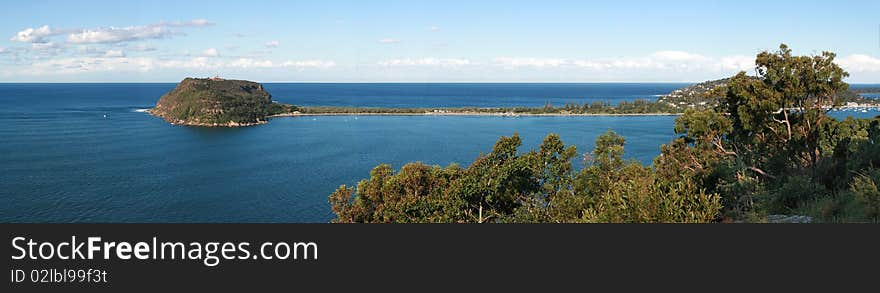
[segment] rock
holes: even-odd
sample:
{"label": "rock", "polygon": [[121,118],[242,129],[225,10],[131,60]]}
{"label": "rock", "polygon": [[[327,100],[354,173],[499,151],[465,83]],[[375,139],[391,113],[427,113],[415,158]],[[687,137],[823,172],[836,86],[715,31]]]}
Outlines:
{"label": "rock", "polygon": [[186,78],[178,84],[176,88],[162,96],[157,103],[156,107],[148,111],[150,113],[176,125],[182,125],[216,127],[237,127],[264,124],[270,116],[288,113],[298,110],[295,106],[276,103],[272,101],[271,96],[259,83],[241,80],[228,80],[217,78],[206,79]]}
{"label": "rock", "polygon": [[800,215],[769,215],[767,218],[768,222],[773,223],[812,223],[812,217]]}

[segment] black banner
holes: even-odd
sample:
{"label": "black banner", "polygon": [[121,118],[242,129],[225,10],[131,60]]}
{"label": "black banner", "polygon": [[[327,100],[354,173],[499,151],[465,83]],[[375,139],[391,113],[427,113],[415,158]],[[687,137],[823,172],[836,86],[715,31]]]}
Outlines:
{"label": "black banner", "polygon": [[[375,291],[393,289],[415,292],[431,290],[469,291],[484,289],[495,291],[510,289],[550,292],[565,289],[584,291],[601,288],[621,290],[696,289],[703,291],[735,287],[746,289],[797,288],[840,290],[875,284],[880,257],[878,225],[384,225],[280,224],[1,224],[6,250],[3,261],[7,270],[7,287],[14,292],[24,291],[167,290],[246,290],[272,288],[288,291]],[[182,250],[189,254],[182,260]]]}

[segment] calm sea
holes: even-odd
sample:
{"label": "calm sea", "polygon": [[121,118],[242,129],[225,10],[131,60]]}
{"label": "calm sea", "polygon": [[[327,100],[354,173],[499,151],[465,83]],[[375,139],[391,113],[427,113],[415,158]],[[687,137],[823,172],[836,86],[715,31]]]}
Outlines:
{"label": "calm sea", "polygon": [[[0,222],[326,222],[332,217],[326,197],[341,184],[353,184],[368,176],[370,169],[380,163],[391,163],[396,169],[410,160],[442,165],[456,162],[467,166],[480,152],[488,152],[499,136],[519,133],[524,141],[523,151],[538,146],[546,133],[558,133],[566,143],[575,144],[581,153],[590,151],[597,136],[610,128],[627,137],[627,157],[648,163],[659,153],[658,146],[671,140],[674,117],[407,117],[289,117],[272,119],[267,126],[228,129],[172,126],[141,111],[154,105],[159,96],[173,88],[175,84],[0,84],[0,202]],[[598,100],[616,102],[665,94],[685,84],[265,84],[276,100],[292,104],[382,107],[541,106],[546,104],[587,103]],[[843,113],[867,117],[877,113]]]}

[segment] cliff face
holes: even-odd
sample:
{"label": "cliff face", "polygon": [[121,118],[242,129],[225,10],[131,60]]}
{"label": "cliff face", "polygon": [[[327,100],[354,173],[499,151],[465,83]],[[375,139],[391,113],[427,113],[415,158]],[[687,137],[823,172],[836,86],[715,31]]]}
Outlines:
{"label": "cliff face", "polygon": [[154,109],[149,110],[151,114],[160,117],[173,124],[200,126],[248,126],[266,123],[268,116],[285,113],[292,111],[293,106],[274,103],[271,99],[271,95],[259,83],[241,80],[205,79],[187,78],[178,84],[176,88],[162,96]]}

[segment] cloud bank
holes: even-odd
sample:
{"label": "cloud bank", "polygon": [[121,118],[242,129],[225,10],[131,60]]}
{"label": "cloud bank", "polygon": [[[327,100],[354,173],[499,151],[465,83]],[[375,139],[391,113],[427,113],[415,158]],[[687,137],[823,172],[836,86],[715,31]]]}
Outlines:
{"label": "cloud bank", "polygon": [[190,21],[180,22],[161,22],[153,24],[141,26],[112,27],[103,27],[83,29],[56,29],[46,25],[35,28],[27,28],[18,32],[10,38],[10,41],[27,43],[49,43],[51,37],[62,35],[67,35],[66,41],[74,44],[89,44],[116,43],[154,39],[159,39],[184,34],[175,28],[198,27],[204,27],[213,25],[213,23],[205,19],[195,19]]}
{"label": "cloud bank", "polygon": [[[160,22],[144,25],[79,28],[58,28],[47,25],[22,29],[10,37],[9,41],[19,46],[0,47],[0,60],[5,66],[0,69],[0,77],[43,76],[64,79],[63,75],[73,76],[84,73],[150,73],[165,76],[193,72],[234,72],[238,70],[248,70],[252,73],[270,72],[284,79],[283,70],[298,70],[330,71],[316,75],[331,80],[383,81],[388,80],[413,81],[699,81],[730,76],[740,71],[751,71],[754,67],[754,54],[715,56],[680,50],[664,50],[637,56],[590,57],[532,56],[454,56],[389,56],[394,50],[385,50],[364,60],[348,60],[341,62],[321,59],[321,55],[302,58],[295,56],[280,57],[273,49],[280,47],[280,41],[271,38],[264,43],[238,45],[229,43],[195,44],[184,41],[182,48],[159,48],[154,45],[154,40],[182,37],[195,28],[208,27],[216,24],[205,19],[195,19],[187,21]],[[880,81],[880,58],[869,54],[851,54],[837,58],[836,62],[853,75],[849,81]],[[378,39],[379,44],[399,44],[400,40],[392,38]],[[429,26],[425,34],[441,31],[439,26]],[[447,48],[433,46],[430,50],[443,51]],[[218,48],[226,48],[222,55]]]}

